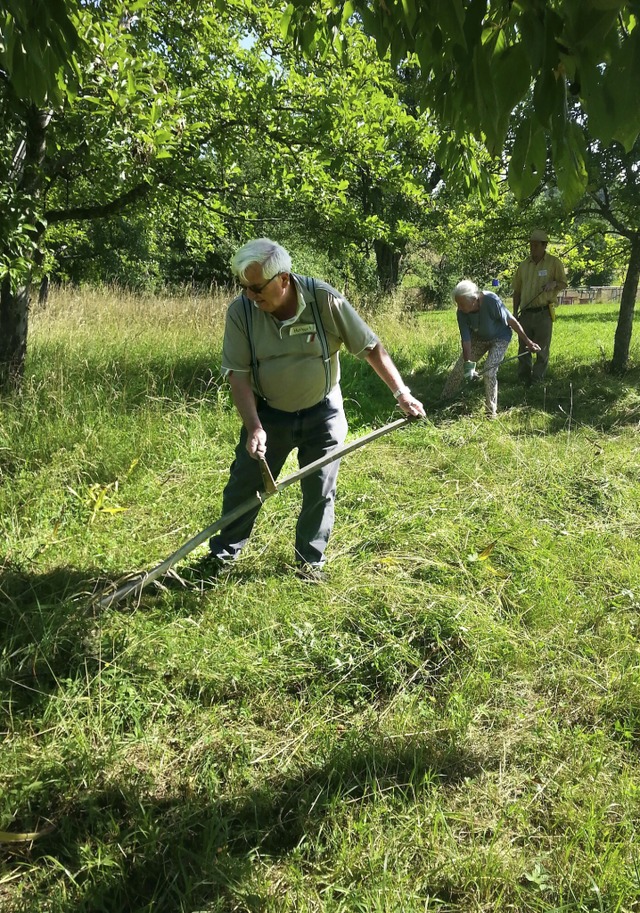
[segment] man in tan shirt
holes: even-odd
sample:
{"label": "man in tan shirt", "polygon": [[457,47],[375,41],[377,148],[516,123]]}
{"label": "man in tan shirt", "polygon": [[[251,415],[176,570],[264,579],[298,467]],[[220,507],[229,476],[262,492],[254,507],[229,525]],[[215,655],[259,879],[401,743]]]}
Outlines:
{"label": "man in tan shirt", "polygon": [[543,231],[536,228],[530,235],[530,255],[518,266],[513,283],[513,314],[520,322],[528,338],[540,346],[534,365],[531,353],[520,339],[519,343],[519,375],[526,383],[539,382],[544,377],[548,364],[557,295],[568,286],[562,261],[547,252],[548,235]]}
{"label": "man in tan shirt", "polygon": [[[317,460],[344,442],[347,430],[340,386],[339,350],[343,344],[353,355],[366,360],[392,393],[405,415],[424,417],[423,405],[413,397],[384,346],[345,298],[327,283],[292,273],[290,254],[274,241],[264,238],[248,242],[234,255],[231,265],[243,292],[228,307],[223,344],[222,363],[243,426],[223,498],[223,515],[230,512],[262,486],[259,459],[265,459],[275,479],[290,452],[297,448],[300,468]],[[338,460],[301,479],[302,505],[296,528],[295,561],[299,577],[317,579],[325,562],[324,552],[333,526]],[[210,560],[215,570],[237,557],[247,540],[259,512],[256,507],[210,540]]]}

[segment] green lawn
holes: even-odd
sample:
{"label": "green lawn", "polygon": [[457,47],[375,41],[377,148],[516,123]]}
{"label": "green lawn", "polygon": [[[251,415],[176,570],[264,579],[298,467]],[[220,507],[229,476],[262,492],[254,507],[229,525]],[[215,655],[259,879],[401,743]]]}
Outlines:
{"label": "green lawn", "polygon": [[[371,320],[427,410],[429,421],[404,428],[343,459],[328,583],[310,587],[291,575],[293,532],[300,497],[296,485],[268,501],[250,543],[232,574],[208,588],[150,587],[137,599],[100,611],[93,596],[127,573],[152,567],[217,517],[239,423],[218,374],[224,301],[140,299],[125,295],[68,292],[34,315],[24,392],[0,403],[0,832],[0,909],[5,913],[336,911],[638,911],[640,891],[640,347],[637,326],[629,372],[622,380],[606,373],[617,317],[613,304],[560,307],[547,384],[525,391],[517,382],[515,361],[500,369],[499,421],[484,421],[481,388],[467,388],[454,405],[440,405],[439,394],[459,347],[453,310],[403,317],[389,308]],[[352,438],[394,419],[393,399],[365,364],[344,356],[343,382]],[[7,843],[7,833],[39,835]]]}

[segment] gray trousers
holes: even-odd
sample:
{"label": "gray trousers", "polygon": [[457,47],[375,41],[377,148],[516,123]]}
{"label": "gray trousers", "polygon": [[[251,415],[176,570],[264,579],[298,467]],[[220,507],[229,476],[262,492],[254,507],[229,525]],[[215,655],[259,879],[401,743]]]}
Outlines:
{"label": "gray trousers", "polygon": [[[319,459],[344,442],[348,430],[340,387],[336,386],[325,400],[311,408],[292,413],[272,409],[263,400],[258,403],[258,412],[267,436],[266,447],[266,461],[274,478],[278,476],[291,450],[298,449],[298,463],[301,468]],[[340,460],[336,460],[301,480],[302,506],[296,527],[295,548],[295,562],[321,566],[324,562],[324,554],[334,523],[334,505],[337,479]],[[247,433],[243,427],[230,471],[230,477],[223,494],[223,515],[234,509],[254,493],[264,488],[259,463],[249,455],[246,449]],[[247,542],[260,509],[258,505],[209,541],[211,554],[225,560],[236,558]]]}
{"label": "gray trousers", "polygon": [[526,308],[520,313],[518,318],[525,332],[530,339],[540,345],[540,352],[536,353],[535,364],[532,355],[527,349],[523,342],[519,340],[519,354],[525,352],[519,360],[519,376],[523,379],[541,380],[545,375],[548,365],[553,326],[549,310],[546,306],[542,311],[530,311]]}
{"label": "gray trousers", "polygon": [[[498,387],[497,374],[498,368],[503,360],[510,341],[505,339],[496,339],[489,341],[477,339],[471,339],[471,361],[478,361],[487,352],[487,358],[481,369],[484,383],[486,412],[493,417],[497,411]],[[461,355],[454,366],[446,382],[441,395],[443,399],[453,396],[460,388],[464,379],[464,355]]]}

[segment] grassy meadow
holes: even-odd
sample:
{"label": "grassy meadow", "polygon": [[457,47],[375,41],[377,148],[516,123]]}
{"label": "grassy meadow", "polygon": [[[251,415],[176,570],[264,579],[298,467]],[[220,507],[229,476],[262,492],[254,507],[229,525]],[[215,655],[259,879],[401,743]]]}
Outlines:
{"label": "grassy meadow", "polygon": [[[516,380],[516,361],[500,368],[499,418],[484,420],[482,386],[464,389],[455,404],[440,404],[438,395],[459,348],[454,311],[401,315],[391,302],[370,319],[430,417],[380,439],[342,460],[328,582],[313,586],[295,579],[290,568],[300,490],[295,485],[266,502],[251,542],[232,572],[203,590],[174,582],[104,610],[94,596],[129,573],[152,567],[217,518],[239,423],[218,371],[225,298],[148,299],[115,292],[62,291],[33,315],[25,388],[0,402],[0,906],[3,913],[162,913],[540,911],[628,913],[640,910],[640,327],[636,326],[629,373],[620,379],[606,373],[617,317],[614,304],[560,307],[547,383],[526,391]],[[352,439],[397,417],[391,396],[367,365],[344,355],[343,384]]]}

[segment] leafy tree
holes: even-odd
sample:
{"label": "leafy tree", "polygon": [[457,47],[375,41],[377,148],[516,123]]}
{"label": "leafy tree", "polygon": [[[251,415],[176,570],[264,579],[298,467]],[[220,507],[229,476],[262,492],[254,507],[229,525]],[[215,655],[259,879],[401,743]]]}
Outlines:
{"label": "leafy tree", "polygon": [[633,318],[640,276],[640,138],[636,140],[628,152],[618,143],[611,143],[608,147],[596,140],[590,141],[587,146],[588,152],[589,190],[577,210],[576,217],[579,221],[590,220],[594,232],[603,237],[613,234],[624,249],[628,257],[620,304],[620,310],[614,344],[614,349],[610,367],[615,374],[623,373],[627,366],[633,326]]}
{"label": "leafy tree", "polygon": [[83,52],[83,40],[79,34],[80,21],[75,4],[69,0],[57,0],[51,3],[44,0],[0,0],[0,68],[4,82],[10,81],[13,100],[40,107],[61,105],[70,88],[77,86],[79,75],[76,56]]}
{"label": "leafy tree", "polygon": [[[120,135],[121,181],[114,166],[103,182],[99,179],[106,169],[83,176],[96,193],[108,191],[108,199],[92,204],[103,211],[116,210],[129,201],[144,196],[149,177],[141,173],[129,181],[124,160],[150,161],[178,139],[174,124],[171,130],[159,115],[160,106],[170,109],[173,101],[162,87],[162,73],[135,52],[129,12],[121,4],[105,2],[80,8],[69,0],[48,4],[36,0],[10,1],[0,9],[0,118],[3,128],[0,162],[4,180],[1,200],[4,218],[0,221],[0,268],[2,276],[0,303],[0,387],[7,387],[22,375],[27,340],[29,285],[32,269],[42,258],[41,240],[46,227],[42,211],[49,186],[68,172],[97,133],[104,139]],[[58,112],[85,109],[84,133],[76,134],[74,145],[64,148],[56,138],[52,156],[46,145]],[[48,215],[55,223],[57,212]]]}
{"label": "leafy tree", "polygon": [[566,215],[557,192],[540,193],[522,205],[503,182],[490,206],[481,206],[477,197],[464,194],[459,187],[444,184],[435,196],[426,239],[411,251],[411,262],[416,275],[421,276],[424,304],[451,305],[451,287],[462,278],[469,278],[486,288],[497,282],[500,294],[509,295],[516,267],[528,250],[528,237],[532,228],[543,225],[557,238],[563,237]]}
{"label": "leafy tree", "polygon": [[[28,281],[35,259],[45,256],[45,232],[65,254],[67,275],[75,274],[69,250],[83,234],[83,246],[95,244],[105,259],[109,241],[132,230],[118,223],[125,211],[133,223],[152,213],[159,226],[136,235],[140,251],[157,265],[146,275],[164,275],[182,281],[220,269],[220,254],[250,234],[284,232],[325,244],[345,265],[353,255],[375,251],[381,280],[395,283],[399,261],[426,208],[437,172],[433,133],[424,117],[405,110],[400,95],[407,95],[412,78],[398,79],[386,64],[381,64],[370,41],[353,28],[349,62],[328,69],[324,62],[301,62],[280,36],[280,12],[264,4],[194,4],[188,0],[141,0],[129,7],[117,0],[103,0],[67,14],[83,41],[67,47],[74,65],[65,70],[57,57],[49,63],[49,82],[25,101],[14,88],[14,78],[27,91],[9,54],[0,95],[0,115],[6,127],[0,159],[9,173],[12,143],[25,141],[34,162],[29,194],[25,183],[7,183],[6,206],[27,227],[0,233],[0,250],[5,278],[3,312],[13,330],[0,357],[4,380],[21,372],[26,348]],[[104,261],[110,276],[136,272],[127,253]],[[98,218],[109,220],[105,227],[79,231],[79,225]],[[37,30],[32,16],[23,26],[26,43]],[[89,276],[96,262],[83,264],[82,275]],[[32,140],[31,113],[40,132]],[[37,0],[27,0],[36,11]]]}
{"label": "leafy tree", "polygon": [[628,260],[628,253],[625,249],[624,239],[616,237],[606,222],[596,214],[581,214],[579,207],[566,239],[566,244],[562,257],[565,267],[570,288],[581,287],[618,285],[624,275]]}
{"label": "leafy tree", "polygon": [[[244,92],[246,57],[241,52],[242,28],[210,3],[197,8],[188,0],[178,0],[170,5],[160,0],[141,0],[129,6],[116,0],[88,3],[79,8],[69,0],[59,0],[53,5],[65,22],[66,46],[59,39],[59,21],[38,17],[42,2],[26,0],[27,15],[19,17],[20,7],[3,9],[0,96],[0,119],[4,128],[0,146],[0,165],[6,177],[2,193],[7,216],[0,224],[0,261],[3,277],[0,328],[0,387],[20,378],[26,351],[29,281],[34,265],[45,255],[42,245],[47,229],[64,246],[58,226],[99,218],[113,218],[126,210],[141,214],[157,197],[172,204],[187,192],[207,212],[210,237],[222,236],[222,217],[244,197],[244,180],[235,155],[244,145],[245,111],[260,102]],[[27,73],[42,64],[41,80],[31,80]],[[49,54],[50,45],[61,53]],[[260,73],[254,68],[255,84]],[[19,26],[19,40],[13,38]]]}
{"label": "leafy tree", "polygon": [[[397,285],[400,262],[409,240],[419,233],[431,204],[431,195],[441,173],[436,160],[437,135],[425,117],[411,111],[406,103],[407,87],[386,65],[380,65],[371,42],[356,29],[350,31],[350,59],[329,68],[322,63],[299,63],[288,48],[277,49],[286,69],[279,87],[282,100],[277,110],[297,111],[283,129],[286,137],[294,137],[295,161],[286,161],[286,152],[281,155],[286,167],[277,197],[279,206],[288,205],[299,214],[299,230],[308,223],[310,236],[321,242],[332,257],[341,258],[349,246],[375,258],[379,283],[385,289]],[[299,103],[294,105],[294,98],[306,99],[302,118]]]}
{"label": "leafy tree", "polygon": [[[440,128],[460,135],[471,133],[493,156],[509,150],[508,179],[516,198],[523,202],[549,181],[548,162],[552,164],[555,180],[568,211],[588,192],[594,208],[629,245],[629,259],[611,369],[623,370],[627,360],[640,267],[640,241],[636,205],[622,191],[625,184],[638,185],[637,139],[640,132],[640,107],[631,86],[640,84],[640,4],[635,0],[517,0],[323,0],[291,0],[283,17],[283,28],[310,54],[345,53],[344,24],[357,17],[366,32],[375,37],[380,56],[389,54],[393,63],[416,56],[421,68],[422,103],[437,118]],[[594,169],[602,179],[594,183]]]}
{"label": "leafy tree", "polygon": [[[189,35],[167,39],[171,19],[153,26],[148,9],[141,28],[161,34],[167,67],[166,78],[173,85],[191,86],[190,115],[202,124],[202,139],[172,155],[171,168],[153,202],[147,194],[143,203],[146,212],[152,206],[156,223],[171,222],[176,232],[161,228],[177,255],[182,247],[186,270],[176,261],[176,270],[203,279],[202,270],[210,266],[214,249],[257,232],[270,233],[277,224],[279,237],[294,234],[325,246],[336,261],[354,263],[349,251],[361,256],[376,251],[380,282],[394,284],[406,239],[414,235],[427,208],[437,168],[434,156],[434,134],[425,118],[409,113],[401,102],[409,79],[400,80],[378,59],[371,42],[354,29],[350,63],[328,68],[325,64],[299,60],[279,36],[279,17],[266,8],[251,23],[251,47],[213,48],[227,72],[221,73],[205,29],[194,27],[199,46],[188,49]],[[83,158],[94,155],[91,164],[81,165],[75,152],[72,166],[48,193],[48,200],[65,200],[59,211],[47,210],[48,222],[68,219],[69,215],[89,216],[93,210],[80,204],[89,191],[95,192],[95,182],[82,184],[82,174],[106,169],[96,155],[104,146],[90,138],[83,149]],[[74,149],[73,138],[93,128],[82,122],[79,108],[53,127],[60,136],[65,128],[69,137],[59,140],[64,148]],[[98,227],[90,232],[103,240],[104,234]],[[76,257],[83,272],[87,267]]]}
{"label": "leafy tree", "polygon": [[569,116],[570,106],[576,99],[588,120],[590,133],[606,145],[616,139],[628,152],[640,131],[640,109],[628,87],[640,83],[640,8],[636,0],[517,0],[323,0],[291,0],[283,18],[283,29],[309,53],[346,52],[345,25],[354,17],[375,40],[381,57],[389,53],[394,65],[415,54],[421,67],[422,102],[437,117],[442,129],[461,135],[470,132],[496,156],[504,147],[513,110],[533,92],[533,105],[518,130],[509,171],[509,181],[518,196],[527,196],[539,183],[544,171],[548,140],[560,190],[569,204],[577,202],[586,188],[585,141],[582,126]]}
{"label": "leafy tree", "polygon": [[26,350],[28,319],[28,280],[33,265],[41,261],[43,255],[39,243],[44,227],[40,217],[42,189],[42,170],[46,154],[46,133],[55,107],[59,107],[77,90],[80,74],[77,62],[91,50],[82,33],[82,24],[88,20],[71,0],[59,0],[49,3],[44,0],[0,0],[0,126],[2,130],[0,148],[0,390],[21,376]]}

